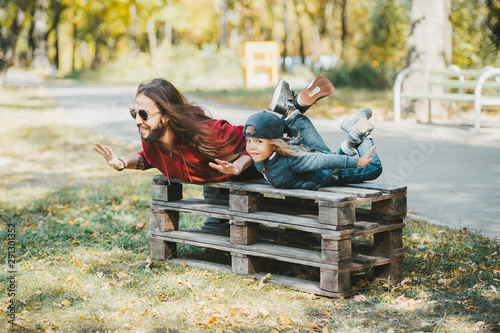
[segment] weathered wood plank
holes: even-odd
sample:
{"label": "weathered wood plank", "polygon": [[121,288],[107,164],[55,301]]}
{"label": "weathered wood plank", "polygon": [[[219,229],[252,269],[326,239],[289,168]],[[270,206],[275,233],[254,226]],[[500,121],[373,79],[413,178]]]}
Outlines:
{"label": "weathered wood plank", "polygon": [[[264,279],[266,283],[273,284],[304,292],[329,297],[346,297],[355,294],[351,289],[349,292],[339,293],[331,292],[321,289],[319,282],[305,280],[292,277],[277,275],[271,275],[271,277],[265,280],[267,273],[256,273],[249,276],[259,280]],[[182,265],[214,272],[231,273],[232,271],[230,266],[209,262],[193,259],[172,259],[168,261],[169,264]]]}
{"label": "weathered wood plank", "polygon": [[195,259],[181,258],[176,258],[168,260],[169,264],[181,265],[185,265],[189,267],[192,267],[211,271],[216,272],[229,273],[233,272],[231,266],[205,261]]}
{"label": "weathered wood plank", "polygon": [[235,252],[231,252],[232,264],[232,270],[237,273],[247,275],[254,274],[259,271],[259,266],[261,258],[260,257],[250,256],[242,254]]}
{"label": "weathered wood plank", "polygon": [[[320,200],[336,202],[348,201],[355,199],[355,196],[342,194],[322,192],[317,191],[294,189],[277,189],[268,184],[255,182],[255,180],[251,180],[247,182],[239,181],[220,182],[212,183],[193,183],[196,184],[211,187],[218,187],[238,191],[242,191],[259,193],[295,197],[307,199]],[[177,183],[181,184],[186,183],[185,181],[176,179],[170,179],[170,183]],[[158,175],[156,179],[161,179],[165,176]]]}
{"label": "weathered wood plank", "polygon": [[350,194],[355,195],[359,198],[368,198],[380,196],[382,195],[382,192],[379,190],[366,189],[362,188],[342,187],[323,187],[318,189],[318,191],[328,192],[331,193],[335,193]]}
{"label": "weathered wood plank", "polygon": [[[278,275],[272,275],[270,278],[265,280],[267,283],[274,284],[286,287],[291,289],[323,296],[330,297],[346,297],[350,296],[354,294],[354,290],[350,290],[343,292],[333,292],[321,289],[319,282],[311,281],[290,277]],[[251,275],[259,280],[265,278],[266,274],[262,273]]]}
{"label": "weathered wood plank", "polygon": [[229,206],[230,210],[247,213],[251,213],[255,212],[259,210],[262,196],[262,195],[258,193],[238,194],[232,192],[234,191],[230,191],[229,200]]}
{"label": "weathered wood plank", "polygon": [[256,223],[246,222],[240,224],[231,224],[230,229],[230,242],[234,244],[239,244],[248,245],[256,243],[260,240],[259,229],[260,225]]}
{"label": "weathered wood plank", "polygon": [[182,199],[182,184],[173,182],[172,181],[169,185],[165,178],[153,177],[152,184],[152,198],[155,199],[165,201],[174,201]]}
{"label": "weathered wood plank", "polygon": [[362,182],[364,183],[354,184],[350,184],[346,187],[360,188],[367,189],[377,190],[388,193],[393,193],[406,192],[408,187],[404,186],[398,186],[386,184],[367,182]]}
{"label": "weathered wood plank", "polygon": [[179,201],[158,204],[154,202],[154,208],[161,208],[172,210],[176,210],[182,212],[211,216],[223,219],[231,219],[243,221],[249,221],[261,223],[269,223],[278,226],[294,227],[299,230],[322,232],[335,231],[336,227],[331,225],[320,225],[317,216],[307,215],[293,215],[269,212],[265,211],[259,211],[252,213],[248,213],[232,211],[226,206],[220,205],[214,205],[205,203],[202,199],[184,199]]}
{"label": "weathered wood plank", "polygon": [[346,293],[351,291],[351,287],[350,283],[351,281],[350,276],[351,272],[341,272],[327,268],[321,268],[320,273],[320,288],[331,292],[342,293]]}
{"label": "weathered wood plank", "polygon": [[[245,245],[231,244],[228,237],[198,233],[190,231],[175,231],[167,233],[159,233],[152,231],[152,233],[156,238],[168,241],[198,246],[211,248],[224,251],[233,252],[237,252],[241,254],[252,256],[256,256],[299,264],[317,267],[322,267],[337,268],[338,266],[334,263],[329,263],[321,257],[321,253],[317,251],[293,248],[279,245],[258,243],[250,245]],[[349,268],[347,264],[341,269],[345,270]]]}
{"label": "weathered wood plank", "polygon": [[378,226],[379,228],[379,223],[367,222],[362,221],[354,223],[354,228],[360,230],[369,230],[376,229]]}
{"label": "weathered wood plank", "polygon": [[399,215],[407,214],[407,199],[404,195],[404,197],[398,197],[390,199],[379,201],[373,202],[371,211],[375,214]]}

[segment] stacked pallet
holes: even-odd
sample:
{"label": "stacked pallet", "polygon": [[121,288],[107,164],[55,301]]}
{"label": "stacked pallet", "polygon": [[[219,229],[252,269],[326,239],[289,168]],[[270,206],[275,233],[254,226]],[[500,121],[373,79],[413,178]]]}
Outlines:
{"label": "stacked pallet", "polygon": [[[194,260],[188,258],[176,259],[176,244],[187,244],[229,252],[231,256],[231,271],[260,278],[267,273],[259,271],[260,258],[274,259],[283,262],[315,267],[320,271],[319,282],[274,275],[270,281],[296,289],[330,297],[342,297],[352,295],[351,278],[354,273],[370,270],[376,278],[386,279],[393,285],[401,281],[404,252],[402,241],[403,219],[406,214],[406,188],[369,182],[342,187],[325,187],[316,191],[277,189],[260,180],[204,183],[204,199],[183,198],[182,181],[168,181],[163,175],[153,176],[152,191],[152,209],[150,223],[151,254],[153,259],[168,260],[212,270],[227,271],[228,267],[219,264]],[[200,229],[179,229],[179,212],[208,216],[207,223]],[[284,234],[289,235],[286,242],[280,240]]]}

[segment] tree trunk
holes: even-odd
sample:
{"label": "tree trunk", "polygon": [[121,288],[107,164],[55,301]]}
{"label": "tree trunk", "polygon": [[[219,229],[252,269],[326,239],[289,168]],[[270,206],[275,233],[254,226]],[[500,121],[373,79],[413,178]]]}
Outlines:
{"label": "tree trunk", "polygon": [[303,31],[302,27],[300,23],[300,18],[301,16],[298,9],[298,5],[297,0],[294,0],[294,5],[295,11],[297,18],[298,33],[299,43],[299,52],[301,59],[302,64],[305,64],[305,53],[304,42]]}
{"label": "tree trunk", "polygon": [[0,36],[0,88],[4,87],[7,69],[11,65],[14,58],[16,47],[17,40],[24,22],[25,18],[26,10],[30,4],[30,0],[20,0],[18,7],[16,10],[14,18],[8,30],[8,34],[6,37]]}
{"label": "tree trunk", "polygon": [[347,6],[347,0],[342,0],[341,7],[341,24],[342,28],[341,39],[341,55],[342,59],[345,59],[346,53],[346,41],[348,37],[347,23],[348,17],[346,8]]}
{"label": "tree trunk", "polygon": [[[425,71],[446,69],[451,63],[452,39],[452,26],[450,18],[451,14],[451,0],[413,0],[411,12],[411,33],[408,40],[408,46],[407,67],[414,67],[419,68]],[[406,114],[415,112],[418,121],[423,122],[430,122],[430,116],[429,103],[426,101],[418,101],[403,105],[405,115]],[[418,73],[414,73],[405,80],[403,87],[403,91],[425,91],[427,87],[425,80],[422,75]],[[443,116],[450,105],[439,101],[432,101],[430,104],[433,116]]]}
{"label": "tree trunk", "polygon": [[99,18],[95,17],[95,47],[93,60],[91,65],[91,69],[96,70],[100,68],[102,55],[101,49],[102,39],[101,35],[99,31],[100,23]]}
{"label": "tree trunk", "polygon": [[151,59],[155,59],[156,54],[157,50],[157,42],[155,26],[155,22],[154,18],[150,17],[147,24],[147,33],[148,37],[149,47],[151,58]]}
{"label": "tree trunk", "polygon": [[60,69],[59,68],[60,55],[59,48],[59,35],[57,27],[55,30],[55,39],[54,44],[55,50],[54,65],[56,70]]}
{"label": "tree trunk", "polygon": [[226,47],[227,45],[227,40],[228,30],[227,32],[228,24],[228,20],[227,15],[228,5],[227,0],[221,0],[221,12],[220,17],[219,38],[219,48]]}
{"label": "tree trunk", "polygon": [[282,67],[283,71],[287,71],[286,63],[287,51],[287,44],[288,30],[289,30],[287,21],[287,8],[286,4],[287,0],[283,0],[283,24],[284,28],[283,43],[283,50],[282,55],[283,63]]}
{"label": "tree trunk", "polygon": [[34,17],[33,15],[34,29],[33,33],[34,43],[33,60],[30,67],[46,71],[50,71],[50,63],[48,59],[47,50],[47,45],[46,38],[48,29],[47,26],[47,0],[36,0],[36,7]]}
{"label": "tree trunk", "polygon": [[73,27],[72,40],[73,44],[72,45],[72,55],[71,70],[74,71],[75,71],[76,67],[76,57],[77,39],[77,27],[75,23],[73,23]]}

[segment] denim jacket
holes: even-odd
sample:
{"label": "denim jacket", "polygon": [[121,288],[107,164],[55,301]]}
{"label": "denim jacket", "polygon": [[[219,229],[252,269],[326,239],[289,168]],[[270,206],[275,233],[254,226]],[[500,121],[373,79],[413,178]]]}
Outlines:
{"label": "denim jacket", "polygon": [[307,152],[303,155],[297,156],[281,156],[273,152],[267,159],[260,162],[255,162],[255,166],[264,176],[272,186],[278,188],[301,189],[310,189],[317,190],[319,187],[332,185],[336,181],[341,169],[357,168],[358,156],[351,156],[320,152],[315,152]]}

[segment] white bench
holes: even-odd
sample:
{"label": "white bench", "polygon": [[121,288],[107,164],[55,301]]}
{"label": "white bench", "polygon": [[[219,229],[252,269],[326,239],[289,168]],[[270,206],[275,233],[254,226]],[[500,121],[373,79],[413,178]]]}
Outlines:
{"label": "white bench", "polygon": [[[483,105],[500,105],[500,97],[498,93],[500,89],[500,68],[486,67],[481,70],[467,70],[461,69],[456,66],[449,66],[448,69],[441,71],[432,71],[428,72],[418,68],[412,67],[406,68],[399,73],[394,84],[393,96],[394,114],[394,122],[399,123],[401,119],[401,99],[416,100],[440,100],[444,101],[474,103],[475,120],[474,125],[475,131],[478,132],[480,128],[480,114]],[[427,84],[427,88],[425,92],[402,92],[402,86],[403,82],[408,75],[415,72],[420,73],[425,79]],[[439,86],[443,88],[443,92],[436,92],[431,89],[435,86]]]}

